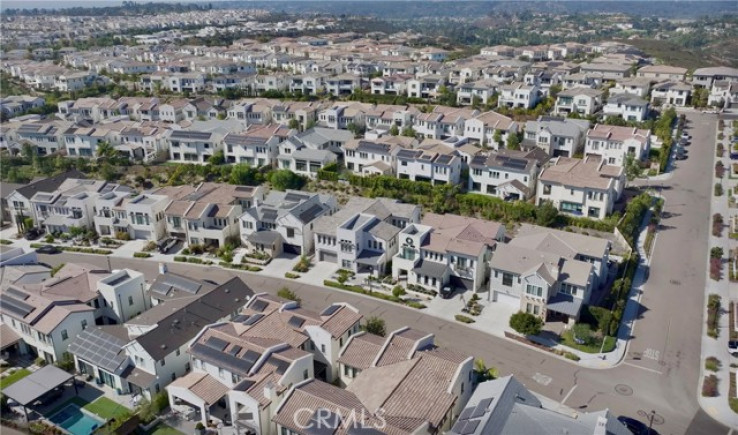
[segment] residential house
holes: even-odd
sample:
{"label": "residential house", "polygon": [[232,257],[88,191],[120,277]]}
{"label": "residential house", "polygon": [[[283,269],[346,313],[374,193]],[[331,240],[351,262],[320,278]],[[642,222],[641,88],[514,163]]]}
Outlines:
{"label": "residential house", "polygon": [[614,86],[609,89],[610,98],[616,95],[628,94],[636,96],[644,99],[647,98],[651,87],[651,80],[644,78],[630,78],[628,79],[616,81]]}
{"label": "residential house", "polygon": [[628,156],[632,156],[636,161],[644,161],[648,158],[650,149],[650,138],[651,134],[650,130],[625,127],[596,124],[594,128],[588,130],[585,148],[585,155],[600,155],[608,165],[625,166],[626,160]]}
{"label": "residential house", "polygon": [[433,99],[439,97],[441,88],[447,86],[447,80],[445,77],[436,75],[427,75],[407,80],[407,96],[411,98]]}
{"label": "residential house", "polygon": [[520,151],[504,149],[485,155],[481,154],[474,157],[469,165],[468,191],[494,196],[507,200],[526,200],[532,197],[535,193],[538,171],[549,158],[548,154],[539,148],[535,147],[527,151]]}
{"label": "residential house", "polygon": [[540,100],[541,96],[540,88],[536,85],[528,85],[521,82],[512,82],[514,83],[502,85],[498,89],[499,91],[497,107],[532,109],[537,105]]}
{"label": "residential house", "polygon": [[171,196],[174,200],[165,208],[167,235],[179,239],[190,245],[200,245],[218,247],[224,246],[228,241],[240,238],[239,219],[245,209],[252,207],[264,199],[264,187],[240,186],[206,182],[195,187],[189,186],[165,187],[151,193]]}
{"label": "residential house", "polygon": [[495,222],[449,214],[443,215],[429,213],[424,215],[419,224],[409,224],[400,231],[398,236],[400,247],[392,260],[392,278],[414,285],[421,286],[433,291],[439,292],[445,287],[467,289],[475,292],[480,290],[487,281],[489,274],[488,263],[498,241],[503,241],[505,236],[505,226]]}
{"label": "residential house", "polygon": [[545,201],[549,201],[561,212],[577,216],[583,216],[595,219],[602,219],[612,213],[615,202],[620,199],[625,183],[624,167],[607,164],[605,159],[598,155],[589,155],[581,159],[565,157],[559,157],[552,159],[551,164],[542,170],[538,177],[537,196],[537,204],[541,204]]}
{"label": "residential house", "polygon": [[687,68],[664,65],[649,65],[641,67],[637,71],[636,76],[642,78],[648,78],[655,82],[660,82],[665,80],[684,81],[688,70]]}
{"label": "residential house", "polygon": [[582,73],[596,73],[601,74],[604,80],[612,80],[614,81],[629,77],[631,76],[631,65],[621,63],[599,62],[594,62],[590,63],[584,63],[579,66]]}
{"label": "residential house", "polygon": [[30,110],[43,107],[45,104],[44,98],[24,95],[25,96],[8,96],[0,99],[0,113],[4,114],[7,117],[12,117],[22,115]]}
{"label": "residential house", "polygon": [[397,164],[395,170],[398,178],[416,181],[428,181],[432,184],[458,184],[461,177],[462,160],[455,149],[440,141],[428,141],[413,149],[402,149],[397,152],[396,157]]}
{"label": "residential house", "polygon": [[607,103],[603,108],[603,114],[607,116],[617,116],[627,121],[631,121],[642,122],[646,120],[650,111],[648,101],[634,95],[626,93],[612,95],[608,98]]}
{"label": "residential house", "polygon": [[325,88],[327,93],[333,96],[338,97],[350,95],[357,89],[361,89],[361,77],[351,74],[341,74],[329,77],[325,79]]}
{"label": "residential house", "polygon": [[111,191],[97,197],[95,203],[94,209],[96,213],[94,217],[95,228],[98,234],[103,237],[117,237],[126,233],[131,239],[138,240],[158,241],[166,237],[166,226],[165,209],[174,198],[165,195],[148,192],[144,192],[136,195],[123,191]]}
{"label": "residential house", "polygon": [[562,156],[567,157],[571,157],[578,153],[583,147],[586,132],[590,125],[589,121],[566,118],[547,117],[541,116],[535,121],[527,121],[524,130],[524,137],[521,145],[525,148],[538,147],[547,152],[550,156],[555,157]]}
{"label": "residential house", "polygon": [[408,81],[412,79],[412,75],[395,74],[391,76],[377,77],[370,80],[370,90],[372,95],[407,95]]}
{"label": "residential house", "polygon": [[31,203],[31,199],[38,193],[45,193],[50,194],[58,190],[61,185],[68,179],[84,179],[86,175],[76,170],[71,170],[59,174],[52,177],[44,178],[16,188],[12,190],[7,195],[4,185],[2,191],[9,208],[10,219],[13,225],[17,228],[22,228],[24,219],[31,218],[34,225],[38,225],[39,220],[36,214],[36,210]]}
{"label": "residential house", "polygon": [[505,144],[510,134],[518,134],[519,125],[511,118],[493,111],[489,111],[480,114],[473,118],[465,121],[465,124],[463,136],[494,149],[498,149]]}
{"label": "residential house", "polygon": [[696,68],[692,75],[692,84],[695,86],[710,89],[715,81],[731,81],[733,82],[738,81],[738,68],[734,68],[722,66],[717,67]]}
{"label": "residential house", "polygon": [[597,435],[627,435],[631,433],[609,410],[579,413],[574,417],[555,409],[545,407],[541,400],[511,375],[479,384],[456,422],[447,434],[452,435],[497,435],[510,434],[547,435],[551,433],[563,433]]}
{"label": "residential house", "polygon": [[417,140],[413,138],[394,136],[384,136],[374,140],[356,139],[348,141],[344,146],[344,163],[347,169],[358,175],[395,175],[397,167],[397,155],[401,149],[410,149],[412,145],[417,144]]}
{"label": "residential house", "polygon": [[554,114],[561,116],[566,116],[573,113],[583,116],[593,115],[601,109],[603,103],[602,99],[603,91],[595,89],[585,88],[575,88],[564,90],[558,93],[554,110]]}
{"label": "residential house", "polygon": [[334,214],[321,216],[314,224],[316,260],[337,263],[340,267],[357,273],[368,272],[376,276],[385,275],[388,262],[397,251],[397,235],[401,229],[411,223],[418,223],[420,219],[420,206],[404,204],[392,199],[380,198],[375,199],[352,197],[347,204]]}
{"label": "residential house", "polygon": [[671,105],[683,107],[686,106],[691,96],[692,90],[692,86],[684,82],[669,81],[653,85],[651,95],[651,104],[656,106],[667,105]]}
{"label": "residential house", "polygon": [[[263,201],[245,210],[244,214],[240,217],[241,225],[240,231],[242,243],[258,251],[267,251],[271,255],[275,256],[282,252],[305,255],[312,253],[314,249],[314,239],[312,230],[313,222],[322,215],[334,213],[337,209],[338,205],[334,197],[330,195],[313,194],[291,190],[286,192],[276,191],[270,192]],[[276,252],[272,250],[263,249],[264,245],[272,246],[272,243],[262,243],[268,241],[276,240],[278,245]]]}
{"label": "residential house", "polygon": [[431,112],[425,113],[420,113],[415,116],[413,127],[418,137],[430,139],[443,139],[454,136],[463,136],[465,132],[465,125],[466,121],[478,116],[481,112],[475,109],[457,108],[442,106],[435,106]]}
{"label": "residential house", "polygon": [[277,157],[277,167],[280,169],[287,169],[297,174],[311,178],[315,178],[320,170],[329,165],[337,162],[337,157],[335,153],[327,149],[316,149],[308,147],[298,136],[292,136],[278,145],[279,153]]}
{"label": "residential house", "polygon": [[461,84],[456,88],[457,96],[457,104],[461,105],[482,104],[488,104],[493,96],[497,94],[497,90],[500,83],[492,79],[483,80],[468,82]]}
{"label": "residential house", "polygon": [[729,108],[738,103],[738,78],[733,81],[729,81],[721,80],[713,82],[708,98],[707,105],[723,108]]}
{"label": "residential house", "polygon": [[120,394],[144,397],[150,399],[179,377],[185,377],[192,369],[187,352],[188,347],[204,326],[232,318],[255,293],[239,278],[235,277],[220,285],[204,283],[162,270],[148,292],[154,297],[167,299],[121,325],[93,327],[87,329],[77,336],[70,346],[70,352],[74,357],[77,370],[94,378],[97,383],[106,385]]}
{"label": "residential house", "polygon": [[72,227],[94,229],[94,207],[97,199],[110,193],[126,195],[132,192],[129,187],[97,180],[73,179],[66,179],[56,190],[49,192],[39,192],[29,199],[39,226],[43,228],[49,233],[68,233]]}
{"label": "residential house", "polygon": [[278,145],[288,137],[292,131],[284,126],[276,124],[262,125],[255,124],[248,127],[245,131],[238,133],[227,133],[223,140],[224,146],[224,156],[227,163],[244,163],[257,168],[273,164],[276,160],[279,150]]}

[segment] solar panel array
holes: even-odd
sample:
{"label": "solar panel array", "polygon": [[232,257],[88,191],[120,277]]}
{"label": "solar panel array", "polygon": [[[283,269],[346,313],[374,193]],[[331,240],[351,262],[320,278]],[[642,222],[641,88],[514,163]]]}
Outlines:
{"label": "solar panel array", "polygon": [[17,289],[11,287],[6,290],[6,293],[12,296],[17,299],[19,299],[25,301],[29,296],[28,294]]}
{"label": "solar panel array", "polygon": [[206,140],[211,138],[211,133],[207,132],[186,131],[180,130],[176,130],[171,133],[171,138],[176,139]]}
{"label": "solar panel array", "polygon": [[324,210],[323,206],[319,204],[315,204],[310,207],[299,215],[299,219],[303,222],[310,222],[322,214],[323,210]]}
{"label": "solar panel array", "polygon": [[234,356],[238,354],[242,349],[243,348],[239,345],[235,345],[226,352]]}
{"label": "solar panel array", "polygon": [[282,375],[285,373],[290,364],[288,362],[278,359],[274,357],[271,357],[268,361],[268,362],[276,367],[275,371],[276,369],[277,374]]}
{"label": "solar panel array", "polygon": [[228,344],[228,342],[224,340],[217,337],[211,336],[206,341],[206,345],[214,349],[221,351],[223,351]]}
{"label": "solar panel array", "polygon": [[492,398],[484,398],[475,406],[466,407],[460,414],[457,421],[453,426],[452,431],[461,435],[469,435],[475,433],[476,430],[481,422],[480,418],[483,417],[488,410],[490,405],[494,399]]}
{"label": "solar panel array", "polygon": [[236,322],[241,323],[247,320],[250,317],[247,315],[239,314],[233,318],[233,321]]}
{"label": "solar panel array", "polygon": [[84,330],[80,333],[68,347],[69,352],[90,363],[111,372],[115,372],[127,358],[126,354],[122,350],[127,342],[119,338],[113,336],[95,327]]}
{"label": "solar panel array", "polygon": [[249,318],[242,322],[245,325],[252,325],[256,323],[259,320],[265,316],[262,314],[256,314],[249,317]]}
{"label": "solar panel array", "polygon": [[514,158],[500,158],[502,166],[505,167],[521,170],[525,169],[528,164],[528,161],[524,159]]}
{"label": "solar panel array", "polygon": [[189,293],[196,294],[202,285],[199,282],[175,275],[169,274],[162,280],[163,284],[170,286],[176,289],[184,291]]}
{"label": "solar panel array", "polygon": [[357,148],[359,151],[368,152],[381,153],[385,153],[389,151],[390,145],[378,143],[367,141],[360,141]]}
{"label": "solar panel array", "polygon": [[251,304],[250,308],[258,312],[262,312],[267,308],[268,304],[266,301],[260,300],[258,300]]}
{"label": "solar panel array", "polygon": [[285,195],[284,200],[290,202],[298,202],[309,199],[309,195],[299,193],[295,192],[289,192]]}
{"label": "solar panel array", "polygon": [[0,308],[16,315],[22,318],[26,317],[29,314],[34,310],[34,307],[26,303],[21,300],[14,298],[7,294],[0,294]]}
{"label": "solar panel array", "polygon": [[219,367],[245,375],[249,372],[258,358],[254,359],[246,359],[243,357],[240,358],[236,356],[196,342],[191,348],[191,352],[200,358],[208,361]]}
{"label": "solar panel array", "polygon": [[288,324],[294,328],[301,328],[302,326],[305,322],[305,320],[301,318],[296,316],[293,316],[289,319]]}
{"label": "solar panel array", "polygon": [[322,316],[330,316],[337,311],[340,307],[340,305],[331,305],[323,310],[320,314]]}
{"label": "solar panel array", "polygon": [[437,163],[442,164],[447,164],[452,160],[452,156],[446,155],[440,155],[436,160]]}

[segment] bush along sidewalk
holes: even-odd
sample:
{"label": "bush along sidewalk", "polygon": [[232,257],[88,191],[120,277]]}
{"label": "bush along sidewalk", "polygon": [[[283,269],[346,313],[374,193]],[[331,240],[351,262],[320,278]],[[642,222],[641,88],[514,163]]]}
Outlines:
{"label": "bush along sidewalk", "polygon": [[[90,254],[104,255],[108,255],[112,254],[112,250],[94,248],[80,247],[74,246],[52,245],[59,249],[66,252],[72,252]],[[36,243],[30,244],[30,248],[36,249],[47,245]]]}
{"label": "bush along sidewalk", "polygon": [[336,288],[357,293],[388,301],[402,304],[412,308],[421,309],[426,308],[426,305],[416,301],[407,301],[393,295],[384,293],[366,290],[362,286],[343,284],[336,281],[328,280],[324,280],[323,284],[328,287]]}

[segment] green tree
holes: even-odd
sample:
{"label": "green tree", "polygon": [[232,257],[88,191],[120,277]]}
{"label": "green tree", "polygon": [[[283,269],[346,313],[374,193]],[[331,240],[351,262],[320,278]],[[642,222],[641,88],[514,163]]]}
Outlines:
{"label": "green tree", "polygon": [[537,335],[541,331],[543,324],[542,319],[532,314],[520,311],[520,312],[513,314],[510,318],[509,324],[512,329],[525,336]]}
{"label": "green tree", "polygon": [[299,129],[300,125],[299,121],[295,118],[289,120],[288,127],[291,129]]}
{"label": "green tree", "polygon": [[551,201],[543,201],[535,211],[535,218],[536,224],[541,226],[550,227],[554,225],[558,217],[558,211]]}
{"label": "green tree", "polygon": [[301,189],[307,181],[304,178],[287,169],[283,169],[272,172],[269,181],[274,189],[284,191],[290,189]]}
{"label": "green tree", "polygon": [[116,157],[116,151],[114,147],[110,143],[106,141],[102,141],[97,144],[96,153],[97,157],[103,159],[103,160],[107,159],[111,159]]}
{"label": "green tree", "polygon": [[622,117],[614,115],[609,115],[603,119],[603,124],[618,126],[625,126],[627,125],[627,121],[625,121]]}
{"label": "green tree", "polygon": [[208,163],[215,166],[224,164],[225,163],[225,159],[223,150],[217,150],[213,155],[208,158]]}
{"label": "green tree", "polygon": [[[495,143],[497,148],[501,147],[503,141],[502,140],[502,134],[501,130],[497,129],[495,129],[493,136],[493,140]],[[509,133],[512,134],[512,133],[513,132]]]}
{"label": "green tree", "polygon": [[625,161],[624,169],[626,177],[628,181],[632,181],[642,175],[643,170],[638,160],[636,160],[634,156],[630,154],[627,154]]}
{"label": "green tree", "polygon": [[396,124],[392,124],[391,128],[390,126],[389,134],[393,136],[398,136],[400,132],[399,133],[399,128]]}
{"label": "green tree", "polygon": [[478,382],[482,382],[496,379],[498,376],[498,370],[494,367],[487,367],[485,362],[482,358],[478,358],[474,360],[474,370],[476,373]]}
{"label": "green tree", "polygon": [[99,168],[99,176],[105,180],[110,182],[116,180],[118,176],[117,172],[111,164],[107,162],[103,162],[103,163]]}
{"label": "green tree", "polygon": [[583,323],[576,323],[572,328],[572,332],[574,339],[583,344],[590,344],[592,340],[592,336],[591,329],[590,325]]}
{"label": "green tree", "polygon": [[234,164],[230,172],[229,179],[230,184],[237,185],[255,185],[259,184],[258,178],[259,174],[257,169],[246,163]]}
{"label": "green tree", "polygon": [[408,127],[403,128],[401,135],[407,137],[416,137],[417,133],[416,132],[411,126],[406,126]]}
{"label": "green tree", "polygon": [[386,328],[385,321],[381,318],[376,316],[372,316],[367,318],[364,325],[363,325],[362,329],[368,333],[374,334],[383,337],[386,335]]}
{"label": "green tree", "polygon": [[301,298],[298,297],[294,291],[285,286],[285,287],[280,288],[277,293],[277,296],[281,298],[297,302],[299,305],[301,302]]}
{"label": "green tree", "polygon": [[509,132],[507,136],[507,141],[506,146],[508,149],[515,150],[519,150],[520,148],[520,139],[517,134],[513,132]]}

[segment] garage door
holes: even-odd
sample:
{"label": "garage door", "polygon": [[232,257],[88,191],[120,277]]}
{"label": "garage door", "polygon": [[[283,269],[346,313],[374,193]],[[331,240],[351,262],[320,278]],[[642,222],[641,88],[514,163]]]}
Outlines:
{"label": "garage door", "polygon": [[283,251],[284,253],[300,255],[301,253],[301,247],[297,245],[288,244],[284,243],[283,246]]}
{"label": "garage door", "polygon": [[473,280],[467,279],[452,275],[450,278],[450,284],[453,289],[457,289],[474,290],[474,285]]}
{"label": "garage door", "polygon": [[320,251],[319,256],[319,261],[324,261],[333,263],[337,263],[337,254],[335,253]]}
{"label": "garage door", "polygon": [[134,237],[134,239],[145,240],[149,240],[151,236],[151,231],[135,230]]}
{"label": "garage door", "polygon": [[506,293],[495,291],[494,294],[494,298],[496,302],[505,304],[510,306],[514,308],[520,308],[520,298],[514,295],[510,295]]}

